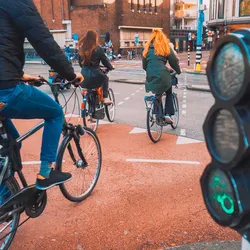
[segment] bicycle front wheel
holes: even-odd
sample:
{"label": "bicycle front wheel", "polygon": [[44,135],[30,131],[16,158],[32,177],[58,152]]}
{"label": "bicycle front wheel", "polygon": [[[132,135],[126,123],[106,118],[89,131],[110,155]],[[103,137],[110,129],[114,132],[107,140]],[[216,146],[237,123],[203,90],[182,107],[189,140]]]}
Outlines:
{"label": "bicycle front wheel", "polygon": [[[9,214],[5,213],[0,210],[0,249],[3,250],[7,250],[11,244],[15,236],[17,228],[19,224],[20,216],[20,212],[17,211]],[[17,182],[14,177],[10,176],[1,186],[0,199],[1,204],[10,197],[14,195],[20,188]],[[16,209],[17,207],[15,204],[10,210],[10,211]]]}
{"label": "bicycle front wheel", "polygon": [[159,122],[161,122],[156,120],[158,119],[159,121],[158,115],[154,113],[153,102],[151,106],[151,107],[148,108],[147,113],[147,129],[148,135],[152,142],[156,143],[157,142],[161,139],[163,127],[159,125]]}
{"label": "bicycle front wheel", "polygon": [[173,93],[172,96],[173,101],[174,113],[175,111],[174,115],[171,116],[171,118],[172,118],[174,122],[171,125],[172,128],[175,129],[177,128],[179,121],[179,106],[178,101],[177,94]]}
{"label": "bicycle front wheel", "polygon": [[108,95],[110,99],[113,103],[109,105],[106,105],[105,108],[106,115],[109,121],[112,122],[114,121],[116,112],[115,99],[114,93],[112,89],[110,88],[109,87],[108,94]]}
{"label": "bicycle front wheel", "polygon": [[[57,169],[64,172],[68,172],[72,174],[72,179],[65,183],[60,185],[60,188],[64,196],[69,200],[73,202],[79,202],[87,198],[91,194],[97,183],[100,174],[102,161],[102,155],[100,143],[98,138],[92,130],[88,128],[84,128],[84,135],[79,135],[79,143],[80,149],[78,146],[75,137],[65,137],[59,150],[57,162]],[[88,164],[87,166],[84,166],[81,156],[80,157],[81,151],[84,156]]]}

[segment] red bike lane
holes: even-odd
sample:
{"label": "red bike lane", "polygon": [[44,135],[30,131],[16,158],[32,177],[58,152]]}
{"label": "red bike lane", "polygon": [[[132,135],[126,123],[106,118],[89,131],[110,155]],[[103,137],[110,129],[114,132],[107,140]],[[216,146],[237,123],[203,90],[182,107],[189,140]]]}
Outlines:
{"label": "red bike lane", "polygon": [[[147,133],[130,133],[135,128],[128,125],[116,124],[99,125],[97,133],[102,147],[103,163],[100,178],[91,196],[79,204],[69,202],[63,197],[58,187],[53,188],[48,191],[48,204],[43,214],[39,218],[30,220],[19,229],[10,250],[43,249],[58,249],[62,250],[75,249],[93,250],[98,249],[108,250],[113,249],[162,249],[172,246],[201,241],[230,240],[239,238],[234,232],[218,227],[212,220],[207,213],[202,199],[199,180],[204,168],[209,161],[209,157],[204,142],[200,142],[184,144],[179,144],[181,139],[174,135],[164,134],[160,142],[153,144],[149,139]],[[38,161],[41,144],[41,131],[23,142],[22,155],[24,162]],[[35,180],[39,165],[24,165],[24,172],[30,180]],[[39,121],[25,121],[21,120],[15,122],[20,133],[25,132]]]}

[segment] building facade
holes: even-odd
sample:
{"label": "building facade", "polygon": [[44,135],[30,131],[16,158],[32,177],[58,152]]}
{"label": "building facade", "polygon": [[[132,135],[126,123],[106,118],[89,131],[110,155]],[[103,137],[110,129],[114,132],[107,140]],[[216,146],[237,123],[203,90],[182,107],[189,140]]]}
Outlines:
{"label": "building facade", "polygon": [[[60,46],[62,47],[66,44],[73,45],[72,35],[75,34],[80,38],[85,34],[88,29],[95,29],[99,34],[101,39],[103,38],[106,32],[110,32],[113,45],[116,51],[119,48],[128,48],[135,47],[135,36],[139,34],[139,42],[138,47],[142,47],[146,42],[151,34],[152,28],[162,28],[168,35],[170,31],[170,0],[34,0],[34,1],[46,24]],[[99,43],[103,43],[102,39]]]}
{"label": "building facade", "polygon": [[250,0],[210,0],[210,16],[208,24],[208,27],[215,32],[215,38],[219,38],[220,36],[233,31],[240,28],[250,28]]}

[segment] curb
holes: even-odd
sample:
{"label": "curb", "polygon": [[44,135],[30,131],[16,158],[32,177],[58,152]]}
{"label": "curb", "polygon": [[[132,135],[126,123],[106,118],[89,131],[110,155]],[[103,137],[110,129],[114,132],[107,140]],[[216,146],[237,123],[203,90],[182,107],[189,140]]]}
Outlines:
{"label": "curb", "polygon": [[206,72],[204,71],[198,72],[191,70],[187,69],[183,69],[183,72],[190,74],[201,75],[206,75]]}
{"label": "curb", "polygon": [[114,82],[126,83],[131,84],[145,84],[145,81],[143,80],[135,80],[121,79],[116,79],[118,80],[114,80]]}
{"label": "curb", "polygon": [[240,250],[241,246],[241,242],[239,241],[224,241],[220,242],[207,242],[190,244],[179,246],[167,248],[163,249],[165,250],[226,250]]}
{"label": "curb", "polygon": [[207,85],[187,85],[186,89],[187,88],[189,90],[200,91],[207,92],[211,92],[210,87]]}

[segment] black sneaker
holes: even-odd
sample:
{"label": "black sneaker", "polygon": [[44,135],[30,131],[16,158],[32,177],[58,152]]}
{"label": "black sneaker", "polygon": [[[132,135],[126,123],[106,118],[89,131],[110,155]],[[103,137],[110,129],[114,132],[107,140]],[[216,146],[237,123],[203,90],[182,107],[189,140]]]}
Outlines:
{"label": "black sneaker", "polygon": [[39,174],[38,173],[36,184],[36,188],[40,190],[45,190],[52,187],[63,183],[71,179],[72,175],[69,173],[64,173],[60,171],[54,170],[52,169],[50,173],[50,174],[49,178],[45,178]]}

